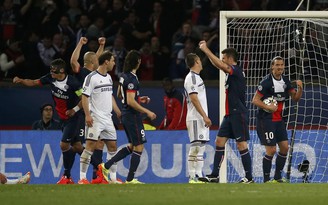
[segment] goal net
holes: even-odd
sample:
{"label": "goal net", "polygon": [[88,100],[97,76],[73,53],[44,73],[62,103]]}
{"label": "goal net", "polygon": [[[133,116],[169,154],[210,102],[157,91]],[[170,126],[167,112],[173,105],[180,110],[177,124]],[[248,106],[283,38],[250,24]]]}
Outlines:
{"label": "goal net", "polygon": [[[264,147],[260,145],[256,132],[256,109],[251,102],[255,91],[262,78],[269,73],[271,61],[275,56],[282,56],[285,60],[285,75],[289,76],[291,82],[298,79],[303,81],[304,89],[302,98],[297,104],[288,99],[286,102],[283,116],[286,121],[291,151],[285,167],[283,176],[288,177],[292,183],[303,182],[328,182],[328,134],[327,130],[328,114],[328,58],[327,54],[328,32],[328,19],[326,13],[320,12],[302,12],[298,11],[278,12],[236,12],[220,11],[220,50],[226,47],[234,47],[239,53],[238,63],[244,68],[247,81],[247,105],[250,111],[250,140],[249,145],[252,157],[253,173],[256,182],[263,182],[262,161],[265,151]],[[234,140],[229,140],[226,151],[226,169],[219,174],[226,177],[227,182],[235,182],[245,175]],[[220,102],[226,98],[222,94],[224,75],[220,75]],[[274,174],[275,161],[274,157],[271,173],[272,178]]]}

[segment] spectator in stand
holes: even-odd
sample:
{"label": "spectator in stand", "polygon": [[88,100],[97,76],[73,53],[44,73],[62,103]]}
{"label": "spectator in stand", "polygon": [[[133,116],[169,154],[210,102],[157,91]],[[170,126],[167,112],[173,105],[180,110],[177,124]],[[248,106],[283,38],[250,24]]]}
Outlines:
{"label": "spectator in stand", "polygon": [[32,130],[60,130],[61,128],[61,123],[57,120],[53,118],[53,105],[49,103],[45,103],[40,107],[41,115],[41,119],[34,122],[32,126]]}
{"label": "spectator in stand", "polygon": [[[231,10],[251,10],[252,4],[252,0],[226,0],[222,3],[224,4],[224,9]],[[284,4],[282,1],[281,4]],[[294,0],[296,1],[298,0]]]}
{"label": "spectator in stand", "polygon": [[98,0],[97,1],[93,1],[94,3],[87,9],[88,13],[88,17],[89,15],[90,19],[94,20],[98,17],[101,16],[105,19],[106,18],[110,8],[109,7],[110,5],[108,0]]}
{"label": "spectator in stand", "polygon": [[170,53],[169,49],[165,46],[162,46],[160,41],[158,37],[157,36],[153,36],[151,39],[150,44],[151,50],[154,60],[154,69],[155,67],[154,74],[154,80],[162,80],[164,77],[169,76],[169,69],[170,57]]}
{"label": "spectator in stand", "polygon": [[78,22],[76,26],[77,31],[76,34],[76,44],[78,44],[80,40],[81,37],[86,37],[88,27],[89,27],[91,22],[90,19],[86,13],[84,13],[80,15],[79,18]]}
{"label": "spectator in stand", "polygon": [[138,21],[138,17],[136,15],[134,11],[130,11],[129,13],[123,22],[120,30],[119,33],[120,34],[124,36],[126,44],[125,44],[127,49],[129,50],[134,49],[140,49],[144,42],[146,42],[150,37],[152,33],[151,31],[143,31],[139,29],[137,25]]}
{"label": "spectator in stand", "polygon": [[193,53],[195,50],[195,43],[192,38],[190,38],[185,41],[184,46],[183,48],[179,50],[174,64],[170,67],[170,75],[172,79],[177,80],[181,80],[187,75],[188,71],[184,58],[190,53]]}
{"label": "spectator in stand", "polygon": [[175,32],[175,33],[172,38],[172,44],[171,57],[175,59],[179,51],[183,48],[184,48],[184,44],[188,39],[192,39],[195,40],[199,39],[197,34],[193,31],[192,26],[192,24],[188,22],[184,22],[179,30]]}
{"label": "spectator in stand", "polygon": [[53,40],[51,35],[45,35],[42,39],[37,45],[39,55],[43,63],[43,70],[49,70],[50,63],[55,59],[59,57],[60,57],[60,53],[53,45]]}
{"label": "spectator in stand", "polygon": [[55,33],[53,36],[53,44],[54,48],[58,51],[59,55],[64,57],[66,53],[67,47],[68,46],[64,36],[62,33]]}
{"label": "spectator in stand", "polygon": [[75,43],[76,38],[75,40],[76,35],[74,31],[71,26],[69,17],[66,14],[61,16],[59,21],[57,25],[57,32],[55,33],[59,33],[62,34],[64,44],[68,46],[72,43]]}
{"label": "spectator in stand", "polygon": [[37,32],[33,30],[29,30],[31,31],[26,31],[22,43],[22,52],[24,53],[25,61],[25,67],[27,74],[27,76],[21,76],[21,77],[33,79],[39,78],[40,76],[44,75],[49,72],[47,68],[47,70],[43,70],[43,64],[38,51],[37,45],[39,41],[39,36]]}
{"label": "spectator in stand", "polygon": [[[219,73],[218,69],[215,69],[215,68],[207,57],[205,56],[202,61],[204,69],[201,76],[205,79],[208,80],[217,80],[219,75]],[[202,34],[202,40],[206,41],[207,46],[214,54],[218,56],[218,39],[217,32],[215,32],[212,34],[209,30],[205,30]]]}
{"label": "spectator in stand", "polygon": [[159,129],[164,130],[185,130],[186,128],[186,123],[187,105],[186,96],[180,91],[175,88],[173,84],[172,79],[168,78],[164,78],[162,82],[163,87],[166,95],[164,97],[164,102],[165,116],[159,127]]}
{"label": "spectator in stand", "polygon": [[140,68],[137,73],[141,81],[148,81],[153,80],[154,70],[154,58],[152,52],[151,53],[150,43],[146,42],[145,42],[140,50],[141,60]]}
{"label": "spectator in stand", "polygon": [[91,38],[98,38],[102,36],[105,36],[104,28],[105,22],[105,20],[103,16],[97,16],[93,21],[91,25],[88,27],[86,37],[90,39]]}
{"label": "spectator in stand", "polygon": [[75,25],[77,22],[76,23],[77,17],[78,16],[82,14],[82,9],[80,7],[80,2],[82,1],[76,0],[67,0],[67,4],[68,8],[66,12],[66,13],[69,18],[70,23],[71,21],[71,25]]}
{"label": "spectator in stand", "polygon": [[113,70],[111,71],[110,72],[110,76],[111,74],[113,81],[118,80],[120,76],[123,72],[123,67],[125,58],[128,52],[126,48],[125,47],[125,40],[123,36],[121,35],[116,35],[113,45],[107,49],[114,54],[113,55],[115,56],[115,66]]}
{"label": "spectator in stand", "polygon": [[162,4],[164,2],[157,0],[153,3],[153,10],[151,14],[149,19],[149,23],[152,27],[152,30],[153,34],[157,36],[164,45],[170,46],[170,42],[171,40],[170,38],[175,30],[172,29],[177,29],[176,27],[172,27],[172,22],[176,23],[172,16],[173,15],[168,15],[165,13],[165,9]]}
{"label": "spectator in stand", "polygon": [[31,0],[23,1],[27,3],[20,7],[15,5],[13,0],[3,0],[2,3],[0,10],[0,23],[1,21],[0,31],[1,39],[5,41],[22,35],[23,31],[22,21],[24,16],[29,9],[33,1],[34,0]]}
{"label": "spectator in stand", "polygon": [[106,41],[110,44],[112,44],[115,39],[124,19],[125,19],[127,15],[127,11],[124,8],[124,1],[122,0],[113,0],[112,7],[112,9],[108,11],[108,15],[106,25],[108,25],[105,29],[105,34],[107,37]]}
{"label": "spectator in stand", "polygon": [[1,77],[13,77],[17,75],[21,76],[25,74],[26,74],[25,69],[24,62],[25,64],[25,58],[21,50],[21,42],[16,39],[8,39],[6,42],[6,47],[3,52],[0,56],[0,63],[1,71],[4,73],[0,73]]}

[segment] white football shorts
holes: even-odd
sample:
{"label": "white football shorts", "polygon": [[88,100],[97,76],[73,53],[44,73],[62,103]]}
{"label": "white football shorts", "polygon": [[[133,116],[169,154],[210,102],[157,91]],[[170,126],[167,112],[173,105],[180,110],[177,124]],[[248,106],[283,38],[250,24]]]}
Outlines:
{"label": "white football shorts", "polygon": [[112,119],[104,120],[100,120],[94,117],[93,118],[93,126],[91,127],[86,126],[85,129],[85,134],[86,139],[91,140],[95,140],[96,142],[99,138],[102,140],[117,140],[117,136],[115,127]]}
{"label": "white football shorts", "polygon": [[209,128],[207,127],[205,127],[205,123],[202,119],[200,120],[194,120],[186,121],[186,125],[188,130],[188,134],[189,136],[190,142],[197,141],[209,141]]}

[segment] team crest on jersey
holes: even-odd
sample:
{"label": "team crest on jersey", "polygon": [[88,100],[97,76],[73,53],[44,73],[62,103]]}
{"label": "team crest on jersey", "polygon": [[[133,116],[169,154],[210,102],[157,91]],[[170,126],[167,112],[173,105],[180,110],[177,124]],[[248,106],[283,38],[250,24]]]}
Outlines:
{"label": "team crest on jersey", "polygon": [[258,87],[259,92],[260,90],[261,92],[263,88],[260,84]]}
{"label": "team crest on jersey", "polygon": [[129,83],[128,85],[128,89],[130,89],[130,90],[134,88],[134,84],[133,83]]}
{"label": "team crest on jersey", "polygon": [[93,138],[93,133],[89,133],[89,138]]}
{"label": "team crest on jersey", "polygon": [[199,139],[203,139],[205,137],[202,135],[203,134],[199,135]]}

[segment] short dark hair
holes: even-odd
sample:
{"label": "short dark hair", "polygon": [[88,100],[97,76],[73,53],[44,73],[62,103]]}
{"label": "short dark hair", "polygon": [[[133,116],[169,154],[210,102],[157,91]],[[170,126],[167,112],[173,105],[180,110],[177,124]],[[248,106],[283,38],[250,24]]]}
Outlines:
{"label": "short dark hair", "polygon": [[193,53],[189,53],[189,55],[188,53],[185,59],[185,62],[188,68],[192,68],[195,64],[197,58],[199,58],[197,54]]}
{"label": "short dark hair", "polygon": [[110,60],[113,55],[111,52],[107,51],[104,52],[100,55],[98,59],[99,65],[100,65],[104,64],[106,60]]}
{"label": "short dark hair", "polygon": [[65,74],[66,72],[66,63],[63,59],[59,58],[54,60],[50,63],[50,65],[51,67],[56,68],[58,69],[56,70],[64,69]]}
{"label": "short dark hair", "polygon": [[53,105],[50,103],[45,103],[40,106],[40,109],[41,115],[45,107],[50,106],[51,106],[53,110]]}
{"label": "short dark hair", "polygon": [[232,57],[235,62],[237,62],[238,56],[238,52],[233,48],[227,48],[225,49],[220,53],[225,54],[226,54],[227,57]]}
{"label": "short dark hair", "polygon": [[274,64],[276,60],[285,60],[280,56],[276,56],[272,59],[271,64],[272,66]]}
{"label": "short dark hair", "polygon": [[140,59],[141,61],[141,56],[139,52],[135,50],[130,50],[132,51],[129,51],[125,59],[123,69],[124,72],[129,72],[136,68],[137,68],[139,61]]}

